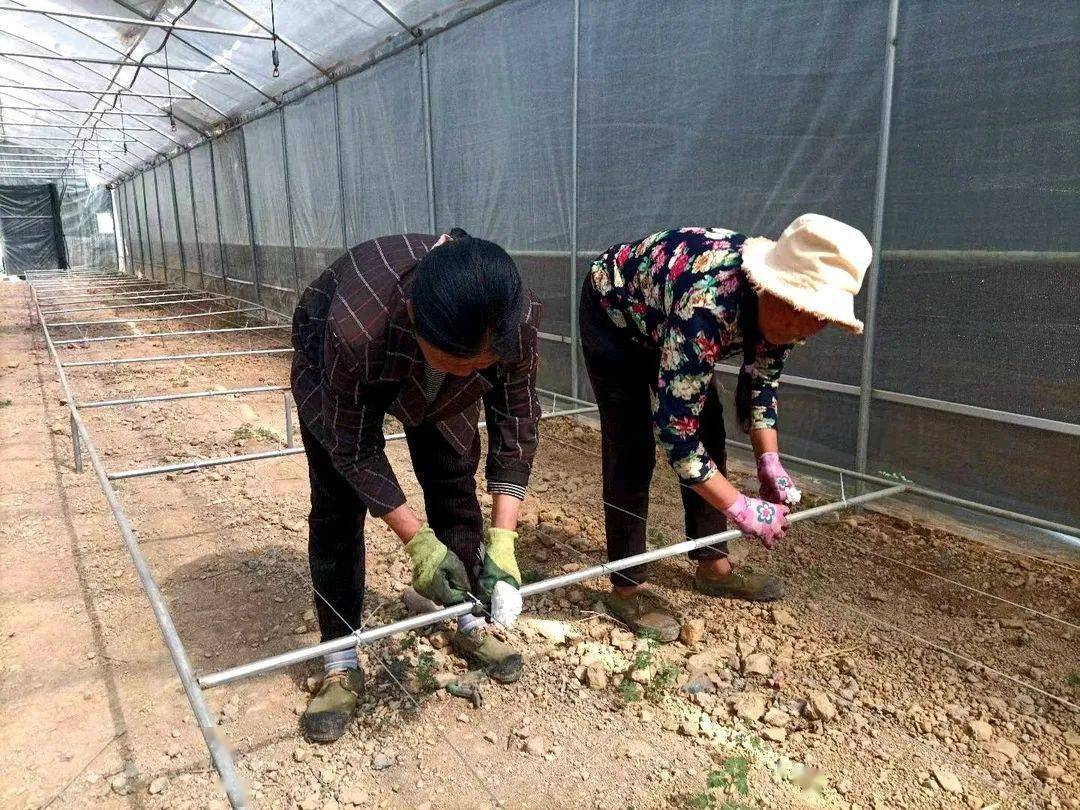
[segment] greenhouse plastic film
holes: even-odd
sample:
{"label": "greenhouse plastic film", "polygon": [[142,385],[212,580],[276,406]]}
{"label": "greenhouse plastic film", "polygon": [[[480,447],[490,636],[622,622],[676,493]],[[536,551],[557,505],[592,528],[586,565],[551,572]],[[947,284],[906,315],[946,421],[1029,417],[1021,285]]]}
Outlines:
{"label": "greenhouse plastic film", "polygon": [[426,232],[430,229],[426,169],[426,150],[422,109],[419,52],[412,49],[341,82],[338,87],[341,122],[342,169],[345,199],[346,241],[351,245],[385,234]]}
{"label": "greenhouse plastic film", "polygon": [[285,109],[286,139],[288,154],[288,176],[293,215],[294,234],[300,283],[305,286],[320,274],[344,252],[344,241],[336,140],[334,88],[328,87]]}

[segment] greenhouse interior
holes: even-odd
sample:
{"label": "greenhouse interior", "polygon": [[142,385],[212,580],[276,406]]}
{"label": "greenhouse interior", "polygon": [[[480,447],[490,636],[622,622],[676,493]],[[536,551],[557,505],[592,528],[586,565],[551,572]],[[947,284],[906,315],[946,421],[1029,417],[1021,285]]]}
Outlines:
{"label": "greenhouse interior", "polygon": [[[110,278],[177,295],[123,315],[193,317],[198,303],[233,317],[176,324],[264,329],[249,344],[210,343],[196,348],[248,356],[227,361],[256,375],[240,384],[285,392],[283,454],[302,452],[294,441],[287,360],[256,355],[290,350],[288,325],[305,289],[353,246],[393,234],[447,234],[454,227],[504,246],[541,308],[537,386],[546,417],[574,411],[577,428],[543,423],[564,440],[587,427],[595,432],[594,402],[577,318],[583,281],[608,246],[690,225],[776,239],[790,222],[809,212],[840,220],[866,235],[874,254],[854,307],[866,331],[859,337],[831,328],[796,349],[781,381],[783,452],[795,471],[821,476],[825,503],[865,495],[875,486],[894,486],[912,512],[1008,535],[1018,554],[1052,558],[1066,580],[1036,599],[1057,625],[1053,639],[1016,642],[1043,658],[1028,660],[1014,675],[1038,685],[1041,719],[991,719],[993,739],[1049,739],[1060,757],[997,751],[981,766],[976,745],[919,732],[927,779],[876,799],[861,777],[839,773],[827,790],[841,806],[1077,806],[1080,601],[1067,572],[1080,570],[1080,4],[1063,0],[4,0],[0,5],[0,264],[8,277],[36,285],[38,350],[62,380],[79,471],[86,451],[110,499],[220,779],[232,806],[349,807],[340,762],[325,781],[299,747],[278,757],[314,786],[290,793],[247,757],[255,744],[207,710],[205,676],[308,641],[253,646],[244,653],[188,662],[183,646],[169,639],[196,621],[179,618],[191,605],[159,591],[112,486],[128,474],[97,454],[63,367],[91,330],[64,332],[58,292],[82,293],[90,317],[118,318],[106,295]],[[464,762],[446,754],[463,794],[455,796],[452,778],[425,773],[434,806],[662,806],[676,801],[666,775],[619,778],[613,763],[574,781],[606,787],[580,795],[562,783],[578,772],[573,738],[534,754],[539,774],[516,776],[530,793],[501,794],[494,781],[468,773],[487,757],[465,743]],[[366,774],[353,792],[379,806],[416,806],[422,799],[412,785],[386,793],[376,731],[362,729],[359,749]],[[196,782],[182,782],[181,767],[150,782],[150,806],[207,806]],[[81,796],[128,807],[130,788],[157,771],[141,761],[131,775],[142,745],[115,757],[123,788]],[[688,764],[654,741],[652,754],[625,755],[635,769],[651,757],[679,760],[670,779],[702,783],[715,766]],[[740,792],[728,756],[713,787],[686,788],[687,801],[735,800]],[[44,806],[56,784],[18,781],[0,772],[13,806]],[[205,454],[150,453],[176,468],[166,472],[180,481],[219,467],[187,461]],[[177,388],[126,383],[130,367],[95,381],[118,383],[104,398]],[[730,406],[741,366],[735,357],[716,366],[716,381]],[[988,568],[963,587],[1021,603],[1034,592],[997,593]],[[754,806],[804,806],[806,788],[759,796]],[[422,737],[397,739],[396,769],[425,749]],[[901,723],[887,691],[870,725]],[[916,559],[871,533],[861,539],[877,552]],[[731,445],[746,439],[732,406],[723,413]],[[190,435],[215,431],[212,409],[191,418]],[[810,729],[839,722],[821,708],[804,710]],[[957,791],[941,770],[981,772]],[[163,341],[143,353],[177,355],[179,341]],[[185,773],[209,772],[205,747]],[[976,724],[968,736],[983,739],[975,710],[955,721]],[[584,533],[593,519],[562,510]],[[66,787],[58,806],[84,806]],[[448,729],[467,703],[449,705]],[[431,748],[455,748],[439,731]]]}

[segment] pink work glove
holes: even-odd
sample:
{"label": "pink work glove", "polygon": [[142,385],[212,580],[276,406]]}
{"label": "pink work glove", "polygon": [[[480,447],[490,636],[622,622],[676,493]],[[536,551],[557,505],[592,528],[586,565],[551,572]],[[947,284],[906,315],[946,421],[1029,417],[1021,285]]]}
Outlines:
{"label": "pink work glove", "polygon": [[755,536],[761,540],[766,549],[772,550],[785,533],[788,527],[787,515],[789,510],[786,506],[750,497],[740,494],[738,499],[724,512],[742,532]]}
{"label": "pink work glove", "polygon": [[768,452],[761,455],[757,460],[757,468],[760,485],[759,495],[763,498],[774,503],[794,505],[801,501],[801,491],[796,488],[793,481],[780,462],[779,454],[775,452]]}

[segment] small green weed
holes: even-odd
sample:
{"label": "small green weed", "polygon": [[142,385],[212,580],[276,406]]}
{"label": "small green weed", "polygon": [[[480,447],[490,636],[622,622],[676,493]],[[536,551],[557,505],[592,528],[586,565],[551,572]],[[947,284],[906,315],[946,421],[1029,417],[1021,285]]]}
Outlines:
{"label": "small green weed", "polygon": [[620,683],[618,689],[619,694],[624,703],[633,703],[641,700],[642,694],[640,687],[632,681],[627,676]]}
{"label": "small green weed", "polygon": [[[645,630],[639,633],[638,637],[645,641],[645,646],[637,651],[624,680],[620,686],[620,692],[625,702],[633,702],[643,697],[651,702],[657,703],[674,684],[678,676],[678,668],[666,662],[659,661],[655,651],[660,637],[654,632]],[[629,679],[634,670],[652,670],[652,677],[642,690]]]}
{"label": "small green weed", "polygon": [[241,441],[251,439],[260,439],[268,441],[281,443],[281,438],[275,432],[264,427],[253,427],[250,423],[245,423],[233,431],[233,440]]}
{"label": "small green weed", "polygon": [[426,694],[432,693],[438,690],[438,685],[434,677],[435,672],[437,668],[437,663],[433,653],[426,651],[420,654],[415,670],[418,684],[422,692]]}
{"label": "small green weed", "polygon": [[0,408],[4,408],[9,407],[13,404],[13,400],[4,398],[6,399],[0,399]]}
{"label": "small green weed", "polygon": [[723,798],[734,793],[740,796],[748,796],[750,792],[748,779],[749,761],[742,757],[729,757],[724,761],[722,770],[711,771],[706,778],[705,790],[689,799],[687,803],[690,807],[705,810],[743,810],[748,806]]}
{"label": "small green weed", "polygon": [[1080,687],[1080,671],[1073,670],[1075,671],[1071,671],[1067,677],[1067,683],[1072,687]]}

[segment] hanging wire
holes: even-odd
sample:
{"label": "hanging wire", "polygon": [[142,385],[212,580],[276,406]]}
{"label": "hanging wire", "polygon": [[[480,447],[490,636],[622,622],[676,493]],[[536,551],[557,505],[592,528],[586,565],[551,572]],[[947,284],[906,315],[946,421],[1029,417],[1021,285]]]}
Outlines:
{"label": "hanging wire", "polygon": [[272,75],[275,79],[280,76],[279,65],[280,67],[280,59],[277,44],[275,8],[274,0],[270,0],[271,22],[272,50],[271,54],[273,67]]}
{"label": "hanging wire", "polygon": [[120,120],[122,148],[124,153],[128,153],[128,147],[127,143],[125,117],[123,107],[122,97],[118,96],[117,98],[120,114]]}
{"label": "hanging wire", "polygon": [[[171,73],[169,67],[169,63],[167,43],[167,38],[163,44],[164,52],[165,69],[168,95],[172,95]],[[176,126],[173,114],[173,103],[171,99],[169,101],[169,120],[171,131],[176,131]]]}

